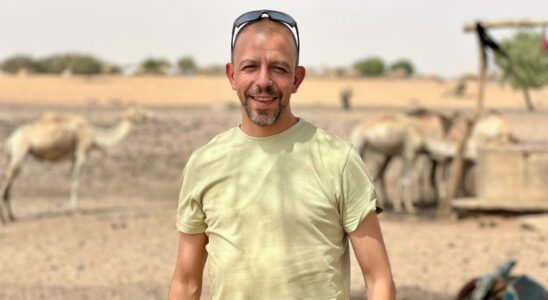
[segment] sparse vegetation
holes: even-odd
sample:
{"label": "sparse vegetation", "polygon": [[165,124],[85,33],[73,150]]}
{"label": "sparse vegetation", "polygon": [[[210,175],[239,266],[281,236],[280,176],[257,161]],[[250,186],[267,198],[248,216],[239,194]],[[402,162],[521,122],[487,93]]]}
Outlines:
{"label": "sparse vegetation", "polygon": [[400,59],[391,64],[389,68],[390,72],[401,72],[407,76],[411,76],[414,75],[415,71],[413,64],[408,60],[406,59]]}
{"label": "sparse vegetation", "polygon": [[139,73],[144,74],[165,75],[170,67],[170,63],[167,60],[159,58],[147,58],[140,64]]}
{"label": "sparse vegetation", "polygon": [[186,74],[194,74],[196,73],[198,69],[197,65],[192,57],[188,56],[186,56],[180,58],[177,63],[178,68],[181,73]]}
{"label": "sparse vegetation", "polygon": [[34,72],[36,67],[36,63],[30,56],[24,55],[19,54],[8,58],[3,61],[0,65],[0,69],[4,72],[9,74],[13,74],[17,73],[21,71]]}
{"label": "sparse vegetation", "polygon": [[358,61],[354,64],[354,68],[360,76],[371,77],[379,77],[385,74],[385,64],[381,58],[377,57],[372,57],[370,58],[366,58]]}
{"label": "sparse vegetation", "polygon": [[74,74],[89,75],[99,74],[103,72],[104,65],[102,61],[90,55],[75,53],[68,53],[64,54],[56,54],[35,61],[35,72],[40,73],[59,74],[65,72],[69,72]]}

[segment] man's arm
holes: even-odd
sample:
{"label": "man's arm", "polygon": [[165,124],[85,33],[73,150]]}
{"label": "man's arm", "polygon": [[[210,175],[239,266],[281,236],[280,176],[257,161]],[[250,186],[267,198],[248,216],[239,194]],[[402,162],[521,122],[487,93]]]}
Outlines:
{"label": "man's arm", "polygon": [[193,234],[188,234],[180,232],[179,243],[177,260],[175,270],[171,281],[168,298],[170,300],[199,300],[202,288],[202,277],[204,268],[207,258],[207,253],[205,247],[208,241],[208,239],[205,233]]}
{"label": "man's arm", "polygon": [[391,300],[395,299],[395,289],[391,272],[389,262],[376,212],[373,211],[363,220],[356,230],[348,234],[363,275],[367,290],[368,299],[373,300]]}

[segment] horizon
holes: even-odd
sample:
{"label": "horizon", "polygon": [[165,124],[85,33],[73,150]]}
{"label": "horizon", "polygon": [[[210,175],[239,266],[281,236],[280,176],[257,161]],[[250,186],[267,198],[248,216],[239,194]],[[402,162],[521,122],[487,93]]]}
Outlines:
{"label": "horizon", "polygon": [[[307,68],[319,70],[326,68],[351,68],[354,62],[365,58],[379,57],[388,65],[400,59],[408,59],[414,66],[418,75],[437,75],[447,79],[477,72],[477,42],[474,34],[464,33],[462,29],[464,24],[480,20],[489,21],[505,19],[545,19],[548,3],[540,0],[527,1],[527,5],[508,0],[498,1],[496,5],[468,0],[453,4],[446,1],[425,0],[415,3],[392,1],[380,3],[370,1],[362,2],[344,1],[342,5],[326,1],[307,0],[295,3],[286,0],[277,2],[242,0],[228,3],[212,1],[189,3],[172,0],[156,3],[122,0],[113,2],[74,0],[57,0],[55,5],[37,0],[31,0],[24,2],[8,1],[0,16],[9,26],[0,26],[0,37],[3,42],[0,52],[1,61],[19,53],[38,58],[55,54],[74,52],[92,55],[106,62],[122,66],[137,65],[147,58],[162,58],[174,63],[181,57],[191,56],[200,68],[215,65],[223,66],[230,58],[230,32],[233,20],[245,11],[267,7],[289,13],[297,20],[302,41],[301,62]],[[499,41],[514,34],[518,30],[511,29],[489,31]],[[207,22],[208,26],[199,25]]]}

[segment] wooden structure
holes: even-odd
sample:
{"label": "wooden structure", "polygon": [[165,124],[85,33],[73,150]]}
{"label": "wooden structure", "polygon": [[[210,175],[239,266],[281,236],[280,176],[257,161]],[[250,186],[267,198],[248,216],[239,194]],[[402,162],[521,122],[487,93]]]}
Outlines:
{"label": "wooden structure", "polygon": [[438,217],[443,218],[448,217],[451,213],[451,203],[456,194],[459,185],[462,178],[463,168],[463,154],[468,140],[475,124],[482,114],[484,106],[485,90],[485,85],[487,77],[487,71],[488,67],[487,58],[487,49],[498,51],[498,45],[487,35],[486,30],[493,28],[528,28],[548,25],[548,20],[542,20],[538,21],[530,20],[522,20],[518,21],[484,21],[473,24],[467,24],[463,27],[465,32],[475,32],[478,38],[479,52],[479,91],[475,109],[471,118],[466,124],[463,136],[459,144],[458,151],[453,163],[450,179],[449,177],[447,196],[440,200],[438,207]]}
{"label": "wooden structure", "polygon": [[481,149],[475,179],[478,194],[477,198],[455,199],[450,205],[456,210],[491,210],[517,212],[548,212],[548,144],[523,144],[521,145],[514,145],[486,147]]}

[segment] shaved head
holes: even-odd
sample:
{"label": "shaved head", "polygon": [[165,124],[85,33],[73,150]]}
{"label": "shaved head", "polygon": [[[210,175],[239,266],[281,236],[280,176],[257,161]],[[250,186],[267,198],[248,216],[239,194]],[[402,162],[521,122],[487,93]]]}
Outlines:
{"label": "shaved head", "polygon": [[231,61],[234,62],[234,54],[238,48],[238,41],[240,36],[243,35],[253,34],[256,35],[262,35],[268,38],[273,36],[277,34],[282,34],[286,36],[293,46],[294,51],[296,59],[295,66],[299,65],[298,64],[298,58],[297,43],[295,37],[291,31],[288,27],[278,22],[273,21],[267,18],[264,18],[259,21],[253,22],[244,26],[237,34],[235,38],[234,44],[234,48],[231,57]]}

